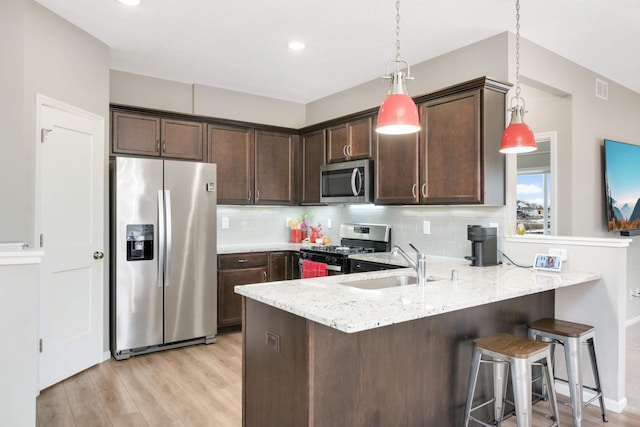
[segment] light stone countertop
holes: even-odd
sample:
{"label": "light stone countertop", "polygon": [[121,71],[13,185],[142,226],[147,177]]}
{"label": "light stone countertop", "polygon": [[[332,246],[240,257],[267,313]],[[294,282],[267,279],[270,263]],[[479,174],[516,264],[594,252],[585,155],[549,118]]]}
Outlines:
{"label": "light stone countertop", "polygon": [[276,242],[274,243],[261,243],[239,244],[225,244],[217,246],[217,253],[220,254],[246,253],[259,252],[282,251],[299,251],[303,246],[311,246],[308,244],[281,242]]}
{"label": "light stone countertop", "polygon": [[[296,280],[236,286],[234,292],[249,298],[344,332],[352,333],[504,300],[601,279],[602,274],[567,270],[559,273],[541,272],[506,264],[488,267],[472,267],[465,259],[427,256],[427,273],[439,279],[424,286],[410,285],[374,290],[366,290],[340,284],[355,280],[403,275],[415,275],[415,271],[409,268]],[[458,281],[450,280],[452,270],[458,270]],[[386,253],[378,256],[379,262],[390,255]],[[376,256],[366,255],[366,260],[375,261]]]}

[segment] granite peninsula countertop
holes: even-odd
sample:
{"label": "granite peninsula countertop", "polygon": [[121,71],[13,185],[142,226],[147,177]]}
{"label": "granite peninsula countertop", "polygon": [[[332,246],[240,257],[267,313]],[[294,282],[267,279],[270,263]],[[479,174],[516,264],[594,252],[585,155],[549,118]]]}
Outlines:
{"label": "granite peninsula countertop", "polygon": [[[411,285],[372,290],[367,290],[349,286],[348,281],[403,275],[415,275],[415,271],[409,268],[296,280],[236,286],[235,292],[246,297],[344,332],[353,333],[494,302],[601,279],[602,275],[598,273],[565,270],[559,273],[545,273],[505,264],[488,267],[472,267],[467,260],[454,258],[427,256],[428,274],[437,279],[423,287]],[[391,258],[389,253],[354,256],[352,258],[378,262],[399,263],[398,257]],[[457,270],[458,280],[451,280],[451,270]]]}
{"label": "granite peninsula countertop", "polygon": [[254,243],[232,244],[223,244],[217,246],[217,253],[220,254],[246,253],[280,251],[298,251],[303,247],[308,247],[312,245],[305,243],[306,244],[298,243],[276,242],[274,243]]}

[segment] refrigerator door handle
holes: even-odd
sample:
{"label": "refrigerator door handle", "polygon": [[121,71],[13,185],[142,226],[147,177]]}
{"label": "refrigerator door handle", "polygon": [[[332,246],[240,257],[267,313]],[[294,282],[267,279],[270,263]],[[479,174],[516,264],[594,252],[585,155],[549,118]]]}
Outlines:
{"label": "refrigerator door handle", "polygon": [[158,225],[158,245],[157,249],[158,257],[157,267],[158,265],[157,278],[157,287],[160,288],[163,286],[163,277],[164,259],[165,237],[165,225],[164,202],[163,190],[158,190],[157,193]]}
{"label": "refrigerator door handle", "polygon": [[166,243],[166,255],[165,257],[164,268],[165,286],[170,286],[170,281],[166,279],[168,278],[168,273],[171,260],[172,244],[172,227],[171,204],[170,191],[165,189],[165,214],[166,218],[165,227],[166,237],[165,235]]}

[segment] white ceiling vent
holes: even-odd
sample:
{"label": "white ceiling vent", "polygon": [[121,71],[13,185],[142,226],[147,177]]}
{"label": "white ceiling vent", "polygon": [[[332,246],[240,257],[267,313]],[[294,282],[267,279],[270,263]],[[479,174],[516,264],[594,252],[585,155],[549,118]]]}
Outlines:
{"label": "white ceiling vent", "polygon": [[608,82],[605,81],[598,78],[596,78],[595,81],[595,94],[597,98],[602,98],[600,99],[608,100]]}

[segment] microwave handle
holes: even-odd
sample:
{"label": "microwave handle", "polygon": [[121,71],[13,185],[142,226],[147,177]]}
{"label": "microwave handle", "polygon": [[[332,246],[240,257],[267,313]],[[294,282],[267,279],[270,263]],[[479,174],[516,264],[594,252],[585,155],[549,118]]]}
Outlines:
{"label": "microwave handle", "polygon": [[[352,190],[354,196],[359,196],[362,185],[362,179],[359,173],[359,169],[358,168],[354,168],[352,172],[351,182],[351,186]],[[357,187],[356,185],[356,180],[357,178],[358,183]]]}

